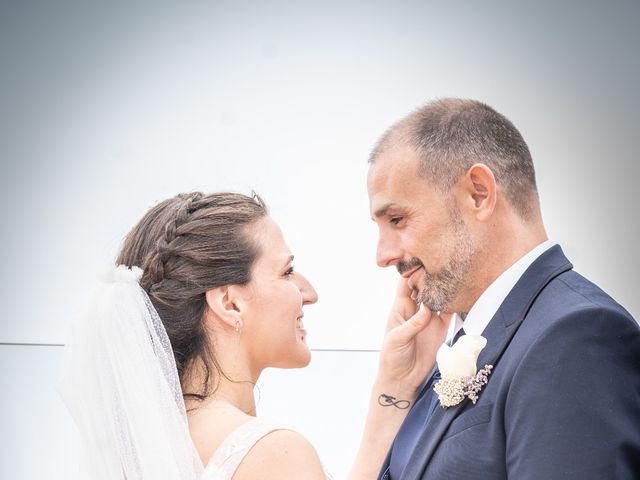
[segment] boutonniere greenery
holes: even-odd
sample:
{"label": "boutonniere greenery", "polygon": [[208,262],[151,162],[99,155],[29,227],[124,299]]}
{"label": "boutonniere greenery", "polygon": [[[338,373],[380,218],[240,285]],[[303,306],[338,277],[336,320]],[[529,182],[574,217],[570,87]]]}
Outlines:
{"label": "boutonniere greenery", "polygon": [[438,350],[436,358],[441,378],[434,386],[434,390],[438,395],[441,406],[445,408],[457,405],[467,397],[474,405],[483,386],[487,384],[493,365],[486,365],[478,371],[477,366],[477,358],[487,342],[484,337],[476,335],[462,335],[452,347],[444,343]]}

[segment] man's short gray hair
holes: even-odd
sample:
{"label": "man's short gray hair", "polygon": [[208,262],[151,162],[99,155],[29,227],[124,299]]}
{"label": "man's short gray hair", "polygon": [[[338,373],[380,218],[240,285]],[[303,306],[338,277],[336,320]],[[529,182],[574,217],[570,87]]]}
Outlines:
{"label": "man's short gray hair", "polygon": [[415,149],[420,161],[419,174],[429,180],[442,192],[447,192],[474,163],[483,163],[491,169],[498,185],[516,211],[525,219],[530,217],[533,205],[537,205],[537,190],[533,163],[528,147],[520,133],[508,119],[487,105],[474,100],[448,98],[431,102],[415,111],[391,127],[381,138],[371,154],[369,162],[373,163],[387,150],[400,143]]}

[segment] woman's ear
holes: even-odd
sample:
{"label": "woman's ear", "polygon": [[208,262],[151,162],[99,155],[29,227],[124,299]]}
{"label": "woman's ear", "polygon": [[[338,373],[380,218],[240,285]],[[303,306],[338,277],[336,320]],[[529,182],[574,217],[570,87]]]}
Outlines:
{"label": "woman's ear", "polygon": [[205,296],[206,302],[208,307],[219,320],[226,327],[237,331],[242,328],[242,318],[237,299],[235,298],[233,286],[224,286],[211,289],[206,291]]}
{"label": "woman's ear", "polygon": [[471,207],[474,217],[480,221],[485,221],[490,218],[495,208],[497,199],[497,186],[494,174],[489,167],[481,163],[476,163],[469,168],[464,176],[463,187],[464,195],[468,198],[465,204]]}

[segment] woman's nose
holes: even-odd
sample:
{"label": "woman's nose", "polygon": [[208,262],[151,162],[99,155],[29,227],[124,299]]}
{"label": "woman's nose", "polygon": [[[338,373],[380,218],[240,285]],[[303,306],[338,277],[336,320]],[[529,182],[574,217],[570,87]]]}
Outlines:
{"label": "woman's nose", "polygon": [[300,289],[303,296],[303,304],[312,304],[318,302],[318,294],[308,280],[304,276],[300,275],[302,281],[301,284]]}

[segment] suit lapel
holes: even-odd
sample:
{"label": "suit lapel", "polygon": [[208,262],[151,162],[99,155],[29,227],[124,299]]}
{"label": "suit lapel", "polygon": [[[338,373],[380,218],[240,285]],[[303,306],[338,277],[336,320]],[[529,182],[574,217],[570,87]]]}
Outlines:
{"label": "suit lapel", "polygon": [[[450,424],[458,415],[469,400],[465,398],[460,404],[446,409],[438,407],[429,420],[401,476],[401,480],[411,480],[418,479]],[[478,365],[484,366],[486,359],[495,357],[504,347],[507,334],[501,315],[497,313],[493,318],[483,333],[487,341],[487,346],[483,350],[478,360]]]}
{"label": "suit lapel", "polygon": [[[478,367],[482,368],[486,364],[496,366],[518,328],[525,318],[531,306],[540,293],[549,282],[558,275],[573,268],[571,263],[567,260],[559,246],[555,245],[541,255],[525,272],[508,295],[482,334],[487,340],[487,345],[478,358]],[[466,399],[458,405],[446,409],[438,408],[429,421],[421,437],[418,441],[400,480],[414,480],[420,478],[434,452],[450,424],[460,413],[470,400]]]}

